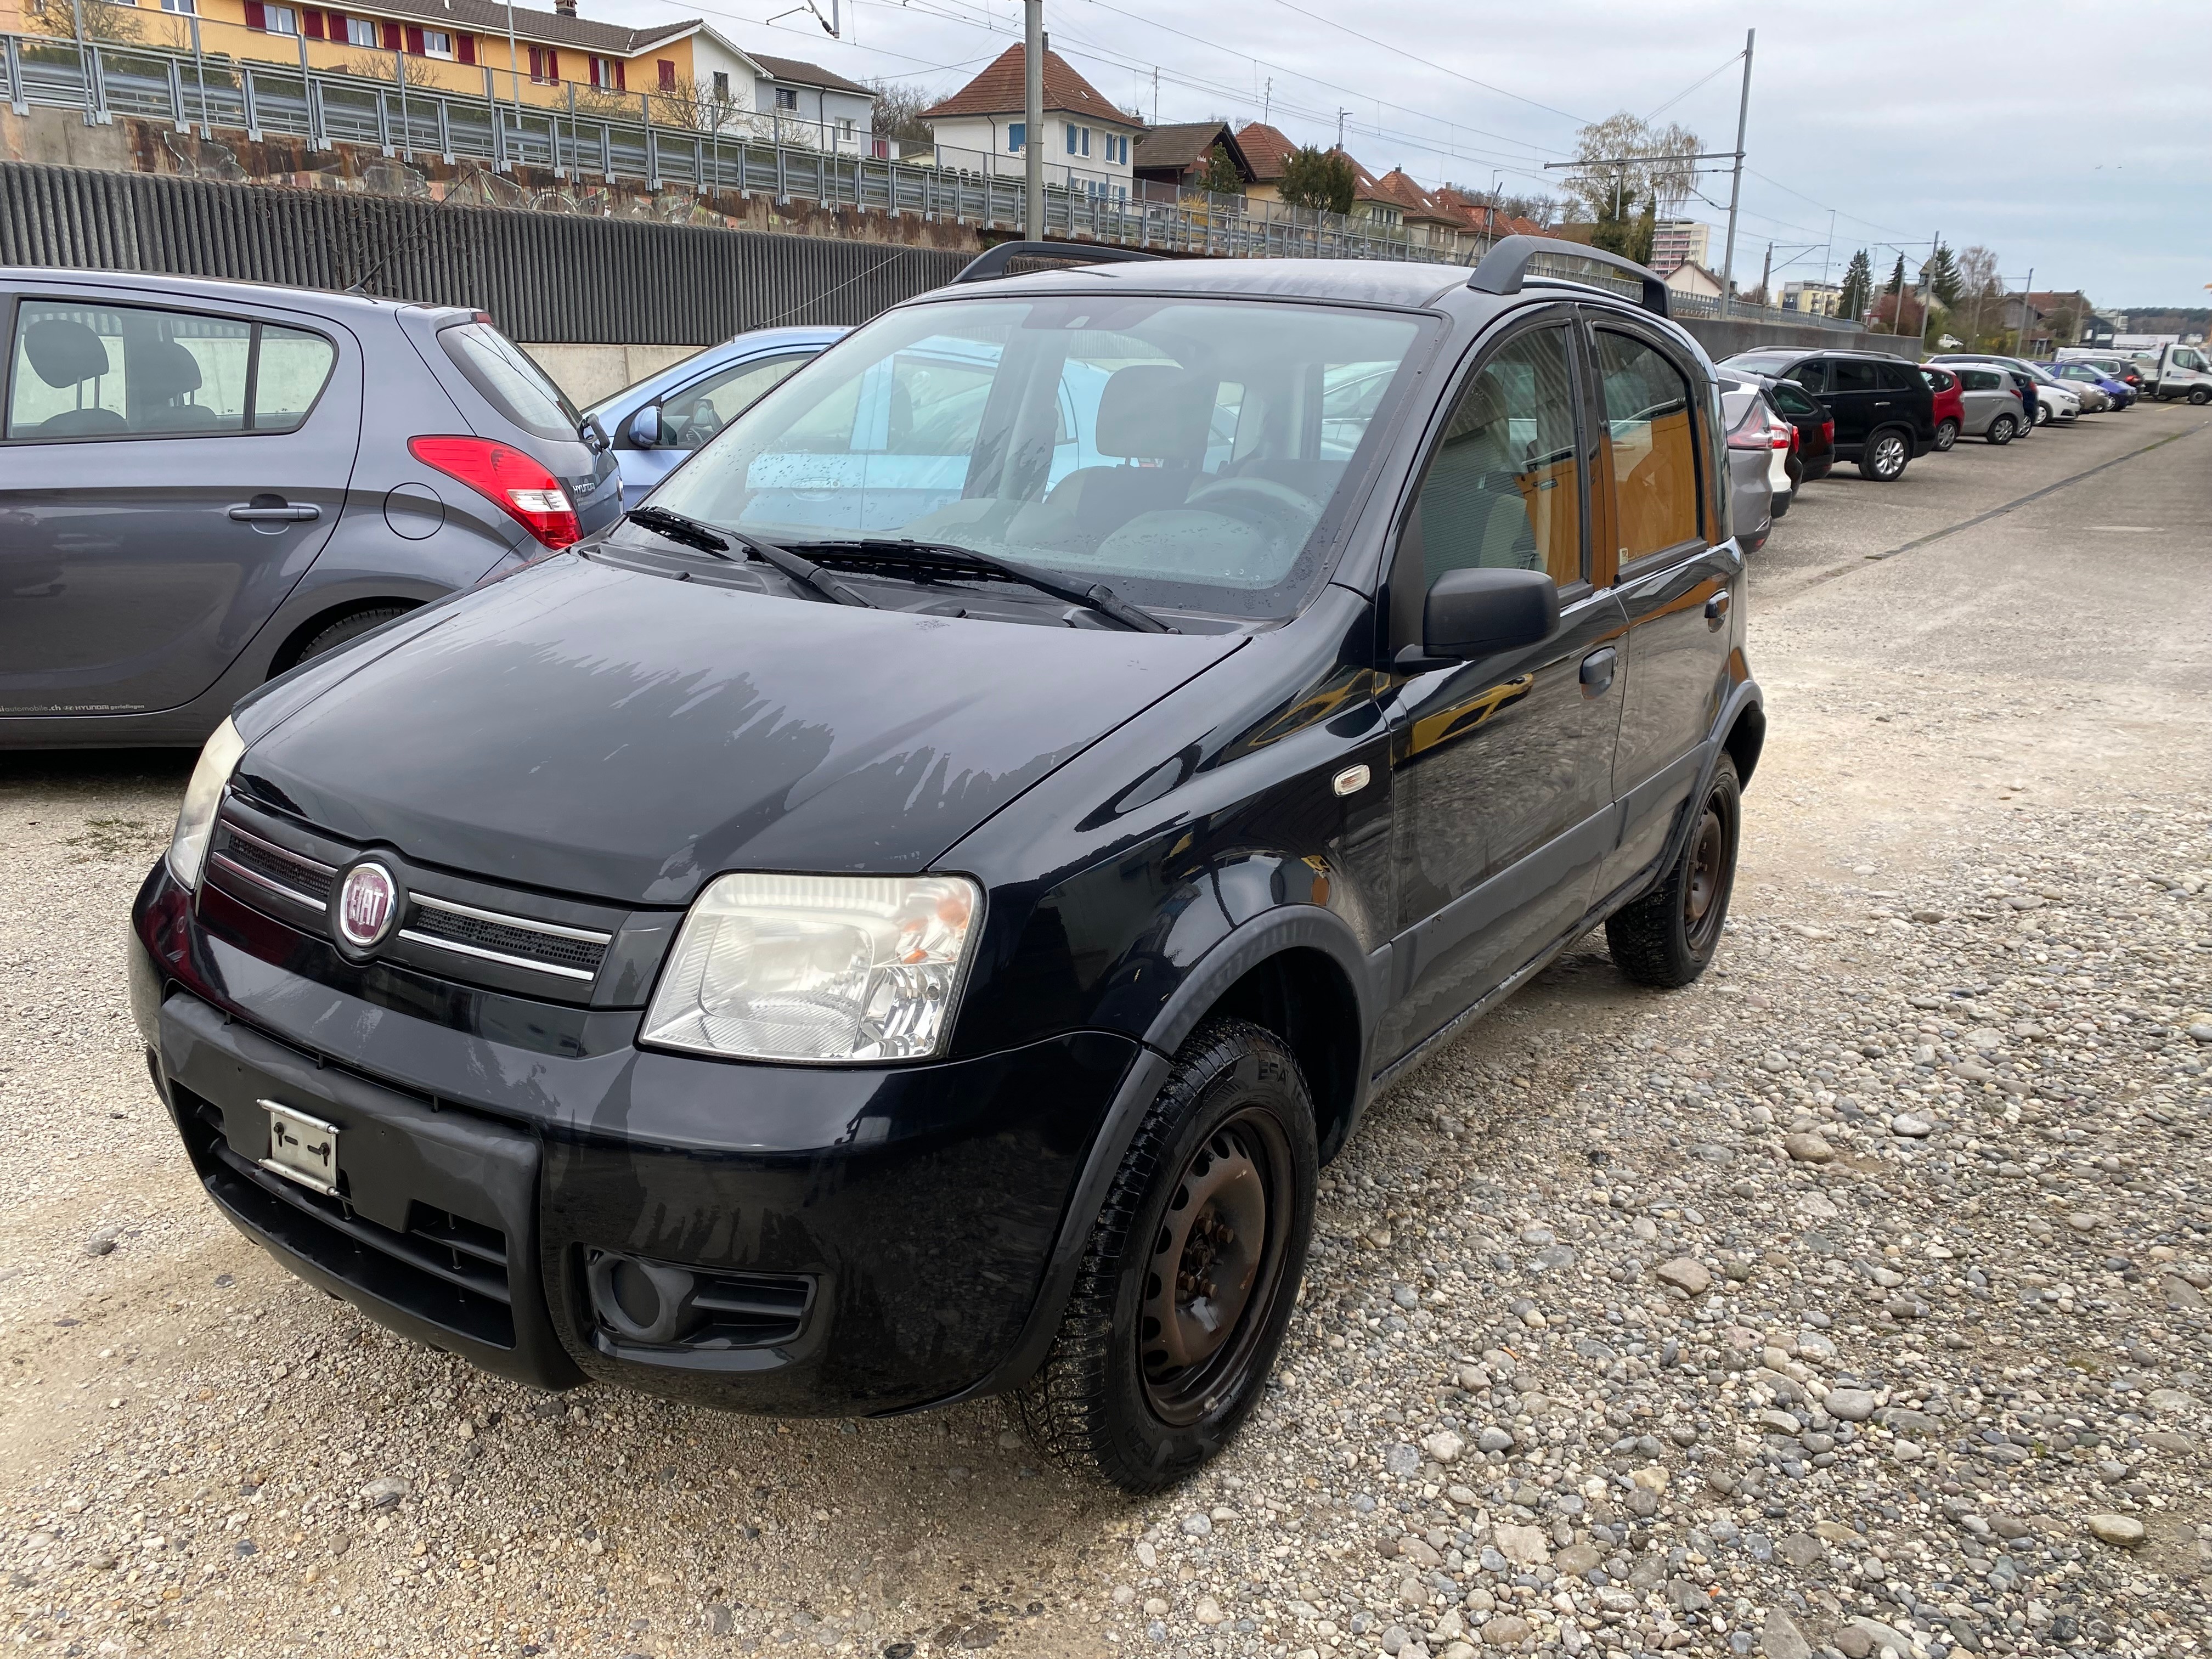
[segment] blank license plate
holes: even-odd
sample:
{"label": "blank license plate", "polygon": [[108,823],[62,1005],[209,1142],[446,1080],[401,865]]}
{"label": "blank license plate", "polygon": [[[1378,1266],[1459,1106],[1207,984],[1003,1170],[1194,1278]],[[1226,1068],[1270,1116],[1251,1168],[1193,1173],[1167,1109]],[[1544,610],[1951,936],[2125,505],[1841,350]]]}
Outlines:
{"label": "blank license plate", "polygon": [[337,1196],[337,1146],[339,1132],[336,1126],[274,1101],[264,1099],[258,1103],[269,1113],[269,1156],[261,1161],[263,1167],[325,1194]]}

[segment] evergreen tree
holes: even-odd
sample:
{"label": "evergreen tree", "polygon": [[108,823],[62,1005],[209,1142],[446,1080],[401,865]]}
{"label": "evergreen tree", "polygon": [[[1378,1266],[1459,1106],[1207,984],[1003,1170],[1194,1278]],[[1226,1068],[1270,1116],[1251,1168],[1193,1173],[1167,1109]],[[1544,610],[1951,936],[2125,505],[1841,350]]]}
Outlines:
{"label": "evergreen tree", "polygon": [[1873,280],[1870,259],[1866,250],[1861,249],[1853,255],[1842,283],[1838,305],[1838,315],[1855,322],[1863,317],[1872,295]]}
{"label": "evergreen tree", "polygon": [[1961,297],[1963,284],[1957,260],[1949,247],[1939,240],[1921,270],[1921,281],[1936,301],[1947,307],[1955,307]]}
{"label": "evergreen tree", "polygon": [[1200,188],[1215,194],[1235,195],[1243,193],[1243,184],[1234,163],[1223,145],[1216,143],[1208,151],[1196,182]]}
{"label": "evergreen tree", "polygon": [[1898,257],[1885,290],[1889,295],[1893,296],[1901,294],[1906,283],[1905,264],[1904,255],[1900,252]]}
{"label": "evergreen tree", "polygon": [[1639,198],[1635,192],[1624,191],[1615,201],[1601,202],[1591,238],[1591,246],[1617,253],[1641,264],[1649,264],[1656,235],[1656,207],[1652,198]]}
{"label": "evergreen tree", "polygon": [[1350,159],[1340,152],[1306,145],[1286,156],[1279,187],[1280,199],[1291,205],[1348,215],[1353,204],[1357,181]]}

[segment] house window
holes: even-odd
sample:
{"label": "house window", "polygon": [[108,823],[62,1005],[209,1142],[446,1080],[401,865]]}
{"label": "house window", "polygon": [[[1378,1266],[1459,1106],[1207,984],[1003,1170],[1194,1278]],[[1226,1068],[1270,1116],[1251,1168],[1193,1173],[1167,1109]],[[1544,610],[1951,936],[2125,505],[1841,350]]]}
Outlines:
{"label": "house window", "polygon": [[795,88],[778,87],[775,90],[775,106],[778,111],[788,111],[795,113],[798,108],[798,94]]}
{"label": "house window", "polygon": [[841,118],[839,121],[840,134],[844,138],[849,140],[856,137],[856,123],[854,118]]}
{"label": "house window", "polygon": [[730,86],[728,74],[724,71],[715,71],[713,75],[713,84],[714,96],[716,102],[726,104],[730,101]]}
{"label": "house window", "polygon": [[1026,137],[1026,125],[1023,122],[1009,123],[1007,130],[1007,149],[1010,153],[1019,153],[1024,149]]}
{"label": "house window", "polygon": [[673,60],[656,60],[659,90],[671,93],[677,88],[677,68]]}
{"label": "house window", "polygon": [[1086,127],[1080,131],[1080,154],[1086,158],[1091,155],[1092,130]]}
{"label": "house window", "polygon": [[344,22],[344,36],[348,44],[355,46],[375,49],[380,45],[376,24],[374,20],[348,16]]}
{"label": "house window", "polygon": [[588,59],[590,85],[602,90],[622,91],[625,87],[623,67],[620,61],[594,56]]}
{"label": "house window", "polygon": [[422,55],[434,58],[452,59],[454,56],[453,36],[448,33],[426,29],[423,33]]}
{"label": "house window", "polygon": [[1065,123],[1064,127],[1066,152],[1071,155],[1077,154],[1077,129],[1073,123]]}
{"label": "house window", "polygon": [[560,73],[557,53],[554,49],[532,46],[530,50],[530,79],[536,84],[550,84],[559,82]]}
{"label": "house window", "polygon": [[291,8],[275,5],[264,5],[259,8],[262,15],[262,28],[271,34],[295,36],[300,33],[296,12]]}
{"label": "house window", "polygon": [[187,15],[195,15],[195,0],[161,0],[161,9],[167,12]]}

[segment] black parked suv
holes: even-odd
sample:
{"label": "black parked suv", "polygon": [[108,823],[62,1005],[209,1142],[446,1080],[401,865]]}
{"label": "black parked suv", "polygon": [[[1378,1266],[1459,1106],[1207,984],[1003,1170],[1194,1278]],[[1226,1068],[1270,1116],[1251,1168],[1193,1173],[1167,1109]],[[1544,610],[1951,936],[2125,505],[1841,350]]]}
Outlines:
{"label": "black parked suv", "polygon": [[1000,278],[1018,244],[837,343],[737,419],[613,533],[409,617],[247,698],[204,750],[168,854],[137,897],[131,993],[157,1082],[209,1195],[292,1270],[398,1329],[548,1389],[595,1376],[730,1408],[874,1414],[1012,1391],[1043,1442],[1135,1490],[1166,1485],[1220,1447],[1253,1403],[1292,1312],[1318,1176],[1384,1085],[1599,924],[1630,978],[1664,987],[1694,979],[1717,948],[1764,714],[1748,667],[1714,374],[1647,270],[1625,265],[1644,301],[1532,269],[1594,258],[1574,246],[1509,238],[1474,271],[1361,262],[1098,262]]}
{"label": "black parked suv", "polygon": [[1911,362],[1886,355],[1835,350],[1816,351],[1760,349],[1730,356],[1720,367],[1794,382],[1818,400],[1834,419],[1833,453],[1836,459],[1857,461],[1862,477],[1878,482],[1892,482],[1902,477],[1910,460],[1929,452],[1936,444],[1933,393]]}
{"label": "black parked suv", "polygon": [[489,573],[607,527],[621,512],[621,484],[608,443],[483,313],[331,293],[162,276],[1,268],[0,478],[0,746],[201,744],[244,692],[423,603],[468,587]]}

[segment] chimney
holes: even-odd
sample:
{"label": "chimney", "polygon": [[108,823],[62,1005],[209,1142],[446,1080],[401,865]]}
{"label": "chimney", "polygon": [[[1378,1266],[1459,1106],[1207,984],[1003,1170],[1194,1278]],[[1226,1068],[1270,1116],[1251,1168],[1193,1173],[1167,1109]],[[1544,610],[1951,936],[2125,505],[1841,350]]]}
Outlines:
{"label": "chimney", "polygon": [[554,9],[556,15],[566,17],[574,18],[578,15],[578,0],[554,0]]}

